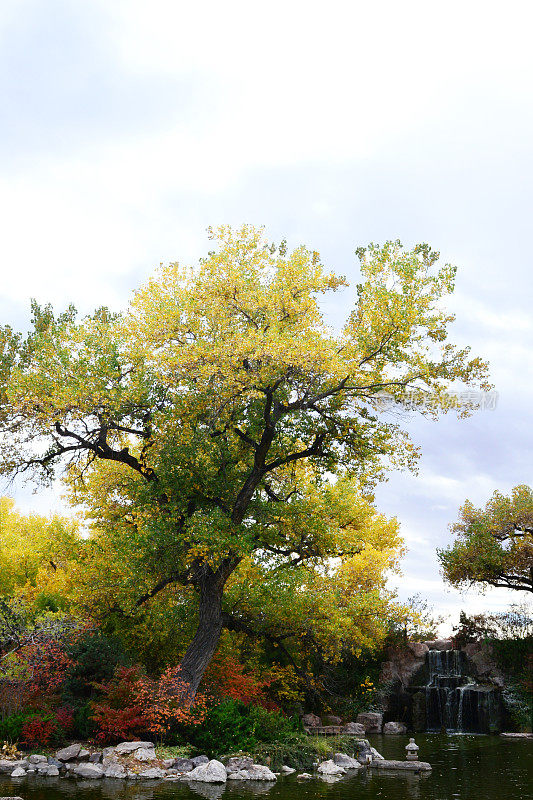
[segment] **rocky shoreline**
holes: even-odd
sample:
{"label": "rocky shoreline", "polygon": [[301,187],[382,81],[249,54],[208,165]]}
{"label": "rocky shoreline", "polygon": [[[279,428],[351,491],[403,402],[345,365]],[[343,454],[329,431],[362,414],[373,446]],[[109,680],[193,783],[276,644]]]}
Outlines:
{"label": "rocky shoreline", "polygon": [[[191,758],[182,757],[163,759],[157,756],[154,743],[147,741],[130,741],[100,750],[91,750],[79,743],[58,750],[54,756],[34,754],[21,758],[0,759],[0,773],[17,780],[32,776],[94,780],[104,779],[186,781],[209,783],[225,783],[229,781],[252,781],[275,782],[279,777],[295,774],[296,770],[284,764],[279,773],[272,771],[269,766],[254,763],[252,758],[246,755],[230,757],[221,761],[202,755]],[[332,758],[316,764],[316,772],[312,774],[304,772],[296,775],[297,779],[309,779],[316,776],[328,780],[337,779],[349,772],[371,767],[386,768],[396,762],[387,762],[364,738],[353,741],[356,758],[344,753],[335,753]],[[402,769],[431,769],[430,765],[422,762],[397,762],[402,764]]]}

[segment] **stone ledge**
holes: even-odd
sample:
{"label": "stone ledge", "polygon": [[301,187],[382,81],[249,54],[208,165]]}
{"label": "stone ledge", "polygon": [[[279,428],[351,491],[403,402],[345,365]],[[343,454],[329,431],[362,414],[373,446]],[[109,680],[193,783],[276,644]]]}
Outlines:
{"label": "stone ledge", "polygon": [[413,761],[401,761],[397,760],[375,759],[369,766],[372,768],[397,770],[424,771],[428,771],[432,769],[431,765],[427,762]]}

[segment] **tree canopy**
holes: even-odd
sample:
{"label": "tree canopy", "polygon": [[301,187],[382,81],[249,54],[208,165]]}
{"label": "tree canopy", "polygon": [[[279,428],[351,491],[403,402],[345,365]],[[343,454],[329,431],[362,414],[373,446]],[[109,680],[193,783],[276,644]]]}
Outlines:
{"label": "tree canopy", "polygon": [[0,471],[47,482],[60,473],[67,481],[74,503],[83,503],[96,529],[101,552],[122,553],[122,578],[138,587],[137,608],[171,586],[191,587],[199,597],[198,628],[181,664],[193,694],[215,649],[223,624],[245,624],[245,602],[236,603],[230,616],[222,600],[248,568],[266,585],[290,580],[295,569],[308,572],[298,585],[307,589],[339,559],[344,581],[354,561],[373,551],[383,573],[396,561],[400,546],[395,525],[379,516],[372,506],[371,487],[391,468],[415,468],[417,451],[394,416],[381,413],[379,393],[386,392],[400,405],[409,389],[411,406],[432,417],[451,404],[445,393],[456,383],[486,387],[487,364],[448,341],[449,316],[442,300],[453,291],[455,267],[437,265],[439,255],[423,244],[406,251],[397,241],[359,250],[361,281],[354,294],[353,309],[338,333],[324,323],[319,296],[347,286],[345,279],[325,270],[318,254],[302,246],[289,253],[285,244],[269,246],[262,231],[248,226],[236,231],[224,226],[211,234],[216,248],[194,268],[167,265],[136,292],[129,307],[120,315],[101,309],[79,321],[73,307],[56,317],[50,308],[33,305],[33,331],[25,338],[4,327],[0,342],[2,386]]}
{"label": "tree canopy", "polygon": [[459,520],[450,527],[456,535],[456,540],[450,547],[437,551],[442,566],[444,577],[454,586],[466,586],[470,585],[502,587],[516,590],[533,592],[533,492],[529,486],[519,485],[507,496],[496,490],[483,508],[476,508],[468,499],[460,509]]}

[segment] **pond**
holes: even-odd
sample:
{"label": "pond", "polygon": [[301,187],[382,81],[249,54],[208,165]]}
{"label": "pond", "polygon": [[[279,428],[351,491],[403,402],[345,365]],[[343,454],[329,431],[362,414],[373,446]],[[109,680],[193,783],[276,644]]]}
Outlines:
{"label": "pond", "polygon": [[[420,758],[430,762],[434,768],[431,773],[416,775],[412,773],[387,773],[375,770],[362,770],[331,784],[319,779],[303,782],[292,776],[280,779],[276,784],[241,783],[231,782],[226,785],[195,784],[193,789],[188,784],[148,781],[131,783],[111,780],[86,782],[67,779],[25,778],[14,781],[0,779],[0,795],[9,796],[21,795],[25,800],[159,800],[198,800],[202,797],[208,800],[244,800],[259,794],[270,800],[403,800],[525,800],[533,796],[533,740],[508,739],[497,737],[466,735],[452,736],[421,734],[415,738],[420,747]],[[404,760],[406,737],[375,737],[370,741],[385,758]]]}

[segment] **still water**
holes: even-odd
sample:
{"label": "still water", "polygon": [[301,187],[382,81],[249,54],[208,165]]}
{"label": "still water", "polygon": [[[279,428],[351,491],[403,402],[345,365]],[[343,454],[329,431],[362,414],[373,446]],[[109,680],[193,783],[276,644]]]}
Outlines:
{"label": "still water", "polygon": [[[533,740],[509,740],[497,737],[466,735],[451,736],[420,734],[415,738],[420,747],[420,759],[431,762],[433,769],[430,774],[390,773],[374,770],[361,770],[334,783],[328,783],[320,779],[305,782],[297,781],[294,776],[279,779],[274,785],[248,782],[230,782],[226,786],[142,781],[132,783],[108,780],[87,782],[68,779],[23,778],[16,781],[0,779],[0,796],[21,796],[26,800],[151,800],[219,800],[253,800],[253,796],[263,795],[271,800],[533,800]],[[371,737],[371,742],[385,758],[404,760],[406,737],[377,737]]]}

